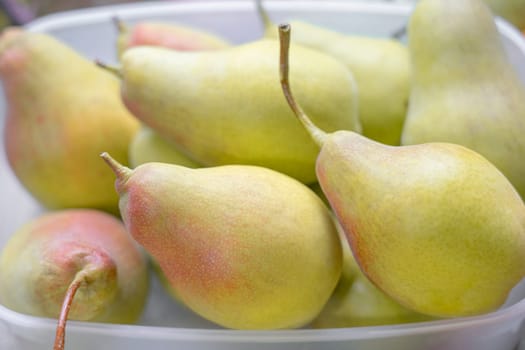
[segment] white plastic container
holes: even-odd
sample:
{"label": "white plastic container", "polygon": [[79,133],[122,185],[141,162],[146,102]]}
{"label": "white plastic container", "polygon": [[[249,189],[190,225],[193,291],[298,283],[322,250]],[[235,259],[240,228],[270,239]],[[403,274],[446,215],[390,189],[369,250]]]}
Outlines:
{"label": "white plastic container", "polygon": [[[275,331],[239,331],[222,329],[200,318],[169,298],[154,278],[152,291],[146,311],[139,325],[112,325],[69,321],[65,348],[79,350],[163,350],[168,349],[187,350],[235,349],[280,350],[336,349],[355,350],[420,350],[510,350],[515,349],[523,333],[525,314],[525,281],[515,288],[504,307],[498,311],[481,316],[403,325],[316,330],[310,329]],[[87,9],[44,17],[28,25],[29,30],[49,33],[59,38],[89,58],[115,62],[115,46],[116,32],[110,18],[116,15],[128,23],[145,19],[169,20],[192,25],[221,34],[236,44],[259,38],[263,31],[251,1],[217,1],[183,2],[154,2]],[[410,5],[399,5],[374,2],[323,1],[311,2],[281,0],[264,2],[275,22],[293,18],[299,18],[345,32],[381,37],[387,36],[405,24],[411,10]],[[51,350],[57,321],[19,314],[0,306],[0,350]],[[42,210],[17,182],[7,165],[2,144],[0,148],[0,248],[4,245],[11,233],[25,221],[35,216]],[[497,20],[507,50],[521,78],[525,81],[525,42],[520,33],[503,21]],[[0,120],[3,134],[5,102],[0,99]]]}

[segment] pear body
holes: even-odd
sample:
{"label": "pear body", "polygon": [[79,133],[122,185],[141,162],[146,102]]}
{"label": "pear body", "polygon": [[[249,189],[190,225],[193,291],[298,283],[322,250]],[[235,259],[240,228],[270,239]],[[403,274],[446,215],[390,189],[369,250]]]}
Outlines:
{"label": "pear body", "polygon": [[60,312],[66,291],[77,274],[85,272],[89,281],[82,284],[75,295],[69,315],[70,319],[89,321],[119,323],[135,323],[143,311],[148,293],[148,273],[146,260],[138,245],[127,233],[123,223],[110,215],[100,211],[84,209],[70,209],[44,214],[27,223],[14,233],[3,249],[0,258],[0,303],[15,311],[35,316],[57,318]]}
{"label": "pear body", "polygon": [[7,29],[0,40],[0,74],[7,104],[4,139],[8,161],[14,173],[27,190],[44,206],[54,209],[76,207],[94,208],[118,212],[118,198],[113,189],[113,179],[101,163],[98,155],[104,150],[110,150],[117,159],[127,163],[129,142],[139,127],[139,123],[127,110],[119,97],[119,81],[109,73],[99,68],[67,46],[46,34],[26,32],[20,29]]}
{"label": "pear body", "polygon": [[[316,146],[288,108],[281,92],[278,77],[278,41],[267,39],[217,51],[203,52],[177,52],[163,48],[143,47],[129,49],[122,57],[122,94],[124,102],[133,114],[169,141],[176,143],[185,154],[204,166],[211,166],[231,164],[247,164],[264,166],[291,176],[305,183],[315,182],[315,159],[317,152]],[[350,70],[330,56],[294,45],[292,57],[295,64],[291,74],[295,76],[297,95],[314,120],[328,130],[346,129],[360,130],[354,80]]]}
{"label": "pear body", "polygon": [[413,67],[413,81],[408,112],[402,138],[402,144],[416,144],[435,141],[457,143],[477,151],[498,167],[509,179],[523,198],[525,194],[525,137],[525,89],[507,58],[491,13],[486,5],[479,0],[451,1],[422,0],[416,7],[408,27],[409,45]]}
{"label": "pear body", "polygon": [[128,27],[122,23],[119,23],[119,33],[117,39],[117,50],[119,58],[126,49],[137,46],[160,46],[170,48],[175,50],[188,51],[213,50],[227,48],[230,44],[226,40],[214,34],[199,29],[184,25],[170,22],[144,21],[137,23],[130,27]]}
{"label": "pear body", "polygon": [[405,307],[421,313],[436,316],[453,316],[478,314],[490,311],[502,305],[511,289],[525,276],[525,207],[519,195],[503,174],[481,155],[462,146],[444,143],[434,143],[398,147],[382,145],[354,133],[341,131],[330,135],[323,146],[316,165],[319,181],[346,234],[355,258],[364,274],[380,289]]}
{"label": "pear body", "polygon": [[129,148],[129,163],[132,168],[148,162],[156,162],[177,164],[192,168],[196,168],[200,166],[177,149],[176,146],[168,142],[164,139],[156,132],[150,128],[144,126],[136,133],[131,142]]}
{"label": "pear body", "polygon": [[430,317],[415,312],[401,305],[378,288],[363,274],[353,256],[348,243],[342,235],[343,257],[343,267],[341,277],[331,297],[321,312],[311,324],[316,328],[334,328],[397,324],[422,321],[431,319]]}
{"label": "pear body", "polygon": [[125,223],[132,236],[151,254],[162,270],[177,297],[196,313],[224,327],[239,329],[274,329],[299,327],[311,321],[321,309],[334,289],[340,274],[342,261],[340,240],[330,214],[323,202],[305,185],[283,174],[261,167],[238,165],[193,169],[171,164],[148,163],[131,170],[118,170],[117,189],[121,196],[120,209]]}
{"label": "pear body", "polygon": [[[406,46],[395,40],[354,35],[347,35],[302,21],[290,21],[293,31],[293,42],[315,49],[333,56],[346,65],[353,74],[357,84],[359,103],[359,116],[362,126],[362,134],[370,138],[383,143],[393,145],[400,145],[401,133],[406,114],[410,89],[410,65],[409,54]],[[276,37],[278,32],[274,26],[267,26],[265,33],[265,37]],[[292,62],[291,67],[295,67]]]}

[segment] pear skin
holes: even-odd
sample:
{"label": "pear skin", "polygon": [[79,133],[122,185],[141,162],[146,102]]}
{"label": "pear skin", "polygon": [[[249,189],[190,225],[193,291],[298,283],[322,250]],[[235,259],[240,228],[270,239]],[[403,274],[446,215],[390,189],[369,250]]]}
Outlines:
{"label": "pear skin", "polygon": [[300,327],[311,321],[320,311],[332,292],[340,276],[342,261],[340,240],[329,211],[322,201],[307,186],[288,176],[266,168],[246,165],[237,165],[192,169],[173,164],[157,163],[146,163],[132,170],[117,163],[107,154],[101,155],[117,175],[116,188],[121,197],[120,208],[125,225],[130,233],[158,263],[178,298],[191,309],[203,317],[224,327],[238,329],[276,329]]}
{"label": "pear skin", "polygon": [[5,30],[0,39],[0,74],[7,104],[7,111],[4,134],[5,147],[8,161],[15,175],[30,193],[45,207],[53,209],[80,207],[101,209],[113,212],[118,212],[118,198],[113,189],[113,179],[100,162],[98,155],[104,149],[110,150],[118,160],[127,163],[129,144],[140,124],[127,110],[120,99],[119,90],[119,81],[112,75],[96,66],[73,50],[47,34],[33,33],[16,28]]}
{"label": "pear skin", "polygon": [[[0,303],[17,312],[41,317],[60,318],[57,333],[57,343],[54,349],[63,349],[65,323],[67,319],[98,322],[119,323],[133,323],[137,321],[145,305],[149,285],[147,261],[139,246],[127,233],[123,224],[116,218],[103,212],[89,209],[69,209],[44,214],[27,223],[14,233],[4,247],[0,255]],[[69,310],[61,310],[67,306]]]}
{"label": "pear skin", "polygon": [[525,124],[525,88],[507,57],[492,14],[487,6],[480,0],[423,0],[418,3],[411,16],[408,28],[409,46],[413,68],[413,79],[409,107],[401,142],[406,145],[434,142],[447,142],[460,144],[483,155],[504,173],[524,199],[525,197]]}
{"label": "pear skin", "polygon": [[511,289],[525,277],[525,206],[518,193],[508,180],[494,165],[481,155],[465,147],[450,143],[430,143],[407,146],[388,146],[350,131],[324,132],[313,124],[292,96],[288,75],[288,53],[291,27],[283,24],[280,28],[282,50],[281,59],[281,80],[284,94],[291,108],[321,148],[316,165],[316,171],[321,187],[345,233],[355,258],[362,272],[380,289],[403,306],[420,313],[438,317],[448,317],[481,314],[494,310],[504,303]]}
{"label": "pear skin", "polygon": [[310,325],[315,328],[339,328],[409,323],[430,320],[431,317],[417,313],[399,304],[375,286],[361,271],[352,254],[350,247],[341,229],[343,252],[343,266],[341,278],[333,294],[321,312]]}
{"label": "pear skin", "polygon": [[160,46],[183,51],[190,51],[213,50],[222,49],[230,46],[227,40],[222,38],[217,35],[192,27],[170,22],[142,21],[137,23],[132,26],[128,26],[117,18],[114,19],[118,30],[117,45],[118,56],[120,57],[126,49],[137,46]]}
{"label": "pear skin", "polygon": [[[316,146],[283,101],[277,77],[278,73],[278,41],[266,39],[222,50],[203,52],[180,52],[158,47],[139,47],[128,49],[121,59],[122,96],[126,105],[135,116],[181,150],[189,157],[205,167],[232,164],[243,164],[264,166],[291,176],[305,183],[315,182],[315,168]],[[327,55],[308,48],[297,47],[294,57],[298,96],[311,114],[313,119],[328,130],[343,129],[360,130],[355,82],[351,72],[335,59]],[[329,76],[333,84],[321,83]]]}
{"label": "pear skin", "polygon": [[[293,42],[312,48],[333,56],[348,67],[354,76],[358,87],[359,107],[359,116],[362,126],[362,134],[370,138],[383,143],[393,145],[399,145],[401,140],[401,134],[406,114],[410,89],[410,78],[411,70],[409,54],[405,45],[396,40],[345,34],[303,21],[294,20],[290,22],[294,29]],[[271,22],[268,15],[262,6],[261,1],[257,0],[258,10],[264,25],[264,37],[271,38],[278,38],[277,26]]]}
{"label": "pear skin", "polygon": [[150,128],[144,126],[136,133],[131,142],[129,148],[129,165],[133,168],[148,162],[155,162],[179,164],[191,168],[196,168],[201,166],[178,150],[176,146],[166,141],[156,132]]}

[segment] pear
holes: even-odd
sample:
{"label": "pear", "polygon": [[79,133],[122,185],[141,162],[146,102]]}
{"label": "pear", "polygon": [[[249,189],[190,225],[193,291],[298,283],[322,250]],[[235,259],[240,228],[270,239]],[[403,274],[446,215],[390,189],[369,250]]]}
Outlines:
{"label": "pear", "polygon": [[[175,144],[187,156],[206,167],[231,164],[245,164],[267,167],[291,176],[305,183],[315,182],[314,164],[317,151],[315,145],[282,99],[279,83],[277,79],[279,42],[268,38],[226,49],[204,52],[180,52],[158,47],[139,47],[128,49],[121,60],[122,97],[126,105],[134,115],[168,141]],[[360,130],[355,83],[352,73],[343,65],[330,56],[308,48],[296,47],[294,58],[298,84],[298,96],[305,104],[313,119],[328,130],[343,129]],[[332,84],[322,83],[330,77]]]}
{"label": "pear", "polygon": [[9,28],[4,31],[0,39],[0,72],[7,108],[4,139],[8,162],[15,175],[30,193],[45,207],[53,209],[79,207],[94,208],[118,212],[118,197],[113,190],[113,179],[101,165],[98,155],[104,148],[110,150],[117,159],[127,163],[129,144],[140,124],[127,110],[120,99],[119,82],[114,76],[101,69],[66,45],[47,34],[28,32],[20,28]]}
{"label": "pear", "polygon": [[494,165],[481,155],[465,147],[449,143],[430,143],[407,146],[391,146],[382,144],[350,131],[325,132],[313,124],[292,96],[288,74],[288,53],[291,27],[283,24],[280,28],[282,44],[281,80],[284,94],[292,109],[321,148],[316,165],[316,171],[321,187],[345,233],[355,258],[364,274],[380,289],[403,306],[420,313],[440,317],[448,317],[480,314],[496,309],[504,303],[510,290],[525,276],[525,206],[518,193],[508,180]]}
{"label": "pear", "polygon": [[116,188],[121,197],[120,208],[125,225],[130,233],[158,263],[178,298],[197,314],[224,327],[238,329],[275,329],[300,327],[311,321],[320,311],[332,292],[340,276],[342,261],[340,240],[329,210],[319,198],[306,186],[290,177],[267,168],[245,165],[231,165],[194,169],[173,164],[157,163],[146,163],[132,170],[121,165],[105,153],[101,155],[117,175]]}
{"label": "pear", "polygon": [[191,168],[196,168],[201,166],[179,151],[176,146],[166,141],[153,130],[149,127],[143,126],[135,135],[132,140],[129,147],[129,165],[133,168],[144,163],[151,162],[157,162],[179,164]]}
{"label": "pear", "polygon": [[[396,40],[384,38],[377,38],[360,35],[348,35],[302,21],[296,20],[290,22],[294,29],[293,42],[318,50],[333,56],[345,64],[354,75],[358,87],[359,107],[359,116],[362,126],[362,134],[379,142],[392,145],[399,145],[402,129],[406,114],[410,87],[410,77],[411,69],[408,50],[405,45]],[[256,0],[259,16],[263,20],[265,37],[274,38],[278,36],[277,26],[271,22],[268,15],[262,6],[261,0]]]}
{"label": "pear", "polygon": [[138,244],[128,235],[122,222],[110,215],[100,211],[89,209],[68,209],[44,214],[32,220],[21,227],[14,233],[2,250],[0,257],[0,303],[17,312],[42,317],[59,318],[56,340],[54,350],[64,349],[66,319],[98,322],[119,323],[135,323],[143,311],[148,293],[148,276],[147,261]]}
{"label": "pear", "polygon": [[149,21],[142,21],[137,23],[130,27],[115,16],[114,21],[118,30],[117,45],[118,56],[120,57],[126,49],[137,46],[161,46],[183,51],[187,50],[191,51],[223,49],[231,45],[226,40],[216,35],[197,28],[176,23],[169,22]]}
{"label": "pear", "polygon": [[503,18],[512,24],[520,30],[525,30],[525,0],[483,0],[491,9],[493,13]]}
{"label": "pear", "polygon": [[315,328],[338,328],[398,324],[430,320],[431,317],[417,313],[399,304],[379,289],[362,273],[353,256],[348,243],[341,231],[343,250],[343,267],[341,277],[333,294],[321,312],[310,325]]}
{"label": "pear", "polygon": [[418,3],[411,16],[408,29],[409,45],[413,66],[413,80],[407,117],[402,136],[402,144],[407,145],[434,142],[446,142],[455,143],[468,147],[484,156],[503,172],[521,195],[525,199],[525,118],[525,89],[507,57],[492,15],[488,7],[480,0],[423,0]]}

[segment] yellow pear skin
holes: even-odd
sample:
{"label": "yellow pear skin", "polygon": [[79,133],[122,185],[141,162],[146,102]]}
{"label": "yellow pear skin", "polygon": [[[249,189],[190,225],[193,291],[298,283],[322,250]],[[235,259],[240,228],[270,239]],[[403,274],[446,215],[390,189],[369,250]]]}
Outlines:
{"label": "yellow pear skin", "polygon": [[321,312],[311,324],[314,328],[337,328],[397,324],[430,320],[431,317],[417,313],[399,304],[379,289],[362,273],[353,256],[348,243],[341,231],[343,250],[343,266],[341,278],[333,294]]}
{"label": "yellow pear skin", "polygon": [[281,81],[284,95],[293,111],[321,148],[316,165],[316,172],[320,185],[345,233],[355,258],[362,272],[380,289],[403,306],[420,313],[438,317],[448,317],[480,314],[494,310],[503,304],[512,288],[525,277],[525,205],[518,193],[505,176],[489,161],[478,153],[460,145],[449,143],[430,143],[406,146],[388,146],[350,131],[326,133],[313,124],[292,96],[288,76],[288,53],[291,27],[284,25],[279,27],[281,42]]}
{"label": "yellow pear skin", "polygon": [[[203,166],[213,166],[231,164],[244,164],[264,166],[291,176],[305,183],[316,182],[314,165],[317,152],[316,146],[293,115],[282,98],[278,78],[278,40],[265,39],[222,50],[205,52],[178,52],[164,48],[152,47],[138,47],[127,50],[121,60],[122,94],[125,104],[134,115],[170,142],[177,144],[184,153]],[[332,57],[308,48],[297,47],[293,60],[298,98],[302,101],[314,120],[328,130],[345,129],[360,130],[357,108],[357,98],[353,76],[347,68]]]}
{"label": "yellow pear skin", "polygon": [[433,143],[395,148],[375,143],[354,133],[339,132],[332,135],[324,144],[317,163],[317,172],[321,186],[345,231],[355,257],[366,276],[385,292],[404,306],[421,313],[443,317],[481,314],[495,309],[502,305],[511,289],[525,276],[525,207],[519,195],[501,172],[482,156],[464,147],[455,144]]}
{"label": "yellow pear skin", "polygon": [[418,3],[411,17],[408,29],[409,43],[413,66],[413,80],[409,108],[402,138],[403,145],[424,143],[435,141],[457,143],[472,149],[483,155],[505,174],[524,199],[525,195],[525,125],[525,88],[507,58],[490,10],[481,0],[423,0]]}
{"label": "yellow pear skin", "polygon": [[[411,69],[408,50],[405,45],[395,40],[343,34],[338,32],[302,21],[295,20],[290,22],[294,29],[293,42],[315,49],[333,56],[347,66],[354,76],[358,87],[359,109],[359,116],[362,127],[362,134],[370,138],[386,144],[399,145],[402,129],[406,114],[410,89],[410,73]],[[265,37],[277,38],[278,34],[277,26],[270,22],[262,7],[258,7],[265,24]]]}
{"label": "yellow pear skin", "polygon": [[127,110],[120,99],[118,78],[101,69],[66,45],[47,34],[27,32],[20,28],[9,28],[3,32],[0,42],[0,71],[7,108],[4,136],[7,158],[14,173],[27,190],[45,207],[53,209],[78,207],[102,209],[113,212],[118,212],[118,198],[113,189],[114,180],[100,162],[98,155],[105,149],[110,150],[119,161],[127,163],[129,143],[139,127],[139,122]]}
{"label": "yellow pear skin", "polygon": [[246,165],[231,165],[208,168],[190,169],[178,165],[159,163],[146,163],[132,170],[117,164],[107,153],[102,155],[117,175],[116,187],[121,197],[120,206],[122,217],[129,232],[154,258],[164,273],[178,298],[198,314],[224,327],[238,329],[276,329],[300,327],[308,323],[319,313],[335,287],[340,275],[342,262],[341,243],[330,213],[322,201],[305,185],[285,175],[266,168]]}
{"label": "yellow pear skin", "polygon": [[160,46],[170,48],[175,50],[188,51],[213,50],[221,49],[231,46],[226,40],[216,35],[196,28],[177,23],[156,21],[142,21],[129,26],[118,19],[114,19],[118,30],[117,45],[117,53],[120,58],[124,51],[132,47],[139,46]]}
{"label": "yellow pear skin", "polygon": [[178,150],[176,146],[168,142],[160,136],[155,131],[148,127],[144,126],[134,135],[129,147],[129,165],[133,168],[148,162],[154,162],[169,163],[181,165],[191,168],[196,168],[201,166],[189,158]]}

